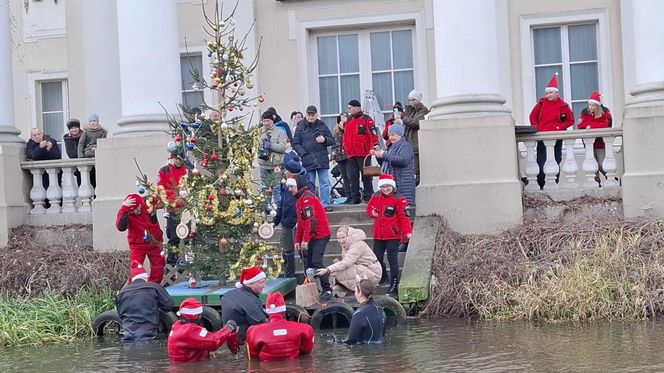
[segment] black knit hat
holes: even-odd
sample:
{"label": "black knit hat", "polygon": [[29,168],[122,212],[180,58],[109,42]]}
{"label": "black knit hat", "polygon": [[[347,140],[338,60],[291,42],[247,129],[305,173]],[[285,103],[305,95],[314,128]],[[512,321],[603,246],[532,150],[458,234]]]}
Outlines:
{"label": "black knit hat", "polygon": [[274,112],[268,110],[263,113],[261,117],[263,119],[267,119],[274,120]]}
{"label": "black knit hat", "polygon": [[73,118],[69,120],[66,125],[68,129],[71,129],[72,127],[76,127],[80,128],[81,127],[80,122],[78,119]]}
{"label": "black knit hat", "polygon": [[355,99],[352,100],[348,102],[348,106],[357,107],[361,107],[361,105],[359,101]]}

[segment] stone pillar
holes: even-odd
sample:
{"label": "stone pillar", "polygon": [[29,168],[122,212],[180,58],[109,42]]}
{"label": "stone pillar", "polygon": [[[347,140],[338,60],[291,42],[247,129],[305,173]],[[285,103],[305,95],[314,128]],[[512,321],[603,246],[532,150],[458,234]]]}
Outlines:
{"label": "stone pillar", "polygon": [[24,141],[17,136],[22,132],[14,126],[14,104],[12,70],[12,57],[9,0],[0,0],[0,76],[3,76],[0,80],[0,176],[0,227],[0,247],[6,247],[11,229],[23,223],[29,209],[24,192],[27,185],[20,163],[24,156]]}
{"label": "stone pillar", "polygon": [[625,81],[629,85],[631,96],[626,101],[623,124],[623,139],[625,172],[622,179],[624,212],[626,217],[646,215],[664,217],[664,150],[659,139],[664,138],[664,37],[664,2],[655,0],[621,1],[621,19],[623,31],[623,45],[628,46],[634,53],[624,53]]}
{"label": "stone pillar", "polygon": [[135,180],[139,173],[134,160],[138,162],[143,172],[154,180],[160,167],[164,165],[167,159],[166,145],[170,137],[164,133],[168,128],[166,110],[171,114],[177,114],[177,103],[181,102],[178,30],[176,0],[117,0],[117,17],[119,69],[122,116],[111,138],[100,141],[96,154],[96,197],[93,203],[93,245],[96,250],[126,249],[126,233],[118,232],[115,227],[115,217],[124,195],[136,192]]}
{"label": "stone pillar", "polygon": [[[436,79],[438,98],[433,101],[429,120],[421,123],[419,137],[421,172],[421,182],[417,191],[417,215],[439,214],[447,219],[454,230],[463,233],[493,233],[522,222],[523,214],[521,184],[518,177],[515,131],[510,109],[504,105],[510,90],[502,76],[510,73],[503,59],[508,57],[499,50],[499,45],[505,45],[509,40],[505,23],[496,21],[508,16],[506,0],[474,0],[463,2],[446,0],[433,2],[436,63]],[[473,19],[473,27],[467,27],[467,19]]]}

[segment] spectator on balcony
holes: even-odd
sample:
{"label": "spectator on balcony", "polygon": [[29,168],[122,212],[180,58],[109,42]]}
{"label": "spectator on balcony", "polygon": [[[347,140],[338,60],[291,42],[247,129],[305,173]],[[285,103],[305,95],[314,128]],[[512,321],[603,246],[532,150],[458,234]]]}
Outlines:
{"label": "spectator on balcony", "polygon": [[388,130],[391,125],[395,123],[397,116],[401,117],[403,114],[403,107],[401,103],[397,101],[393,106],[393,113],[392,117],[385,122],[385,126],[382,132],[382,137],[385,141],[386,148],[392,144],[389,140],[389,134]]}
{"label": "spectator on balcony", "polygon": [[[367,203],[373,193],[372,177],[365,177],[362,172],[366,156],[370,154],[371,149],[378,144],[378,139],[377,130],[373,119],[362,111],[361,105],[358,100],[354,99],[348,103],[348,109],[350,116],[350,120],[346,123],[343,138],[343,147],[349,159],[347,169],[348,177],[350,184],[350,204],[358,204],[363,200]],[[363,191],[362,196],[360,193],[360,176],[362,176]]]}
{"label": "spectator on balcony", "polygon": [[419,185],[420,179],[419,145],[418,135],[420,127],[420,120],[424,120],[426,115],[429,113],[429,109],[422,103],[422,93],[416,90],[412,90],[408,95],[408,100],[409,104],[406,107],[402,117],[399,113],[396,119],[401,119],[404,127],[404,136],[406,140],[412,147],[414,154],[414,161],[413,161],[415,176],[415,185]]}
{"label": "spectator on balcony", "polygon": [[331,211],[330,198],[331,200],[329,177],[329,158],[328,147],[333,146],[335,141],[330,130],[322,120],[318,119],[316,106],[310,104],[306,111],[306,118],[301,121],[296,128],[293,143],[293,147],[302,159],[302,165],[307,171],[307,176],[310,182],[315,185],[317,177],[319,186],[319,197],[326,211]]}
{"label": "spectator on balcony", "polygon": [[348,114],[344,112],[337,116],[337,123],[333,131],[335,143],[332,147],[332,160],[337,163],[340,175],[342,179],[343,188],[346,198],[345,204],[350,203],[350,184],[347,171],[348,163],[348,157],[343,147],[343,135],[346,123],[348,119]]}
{"label": "spectator on balcony", "polygon": [[[533,108],[530,114],[530,121],[531,125],[536,126],[538,131],[542,132],[551,131],[565,130],[574,124],[574,116],[570,107],[559,95],[557,72],[550,80],[545,89],[545,97],[540,98],[538,102]],[[537,177],[538,185],[543,189],[545,182],[544,164],[547,158],[546,147],[543,141],[538,141],[537,146],[537,162],[539,166],[539,173]],[[557,140],[554,147],[554,155],[556,163],[560,164],[562,157],[562,140]],[[559,174],[555,178],[558,183]]]}
{"label": "spectator on balcony", "polygon": [[[578,123],[578,129],[608,128],[612,127],[612,116],[610,111],[607,107],[603,105],[601,95],[598,91],[593,91],[588,100],[588,107],[582,110]],[[599,137],[594,140],[594,156],[598,163],[598,171],[596,174],[595,180],[601,185],[599,174],[600,171],[606,178],[606,172],[603,168],[603,163],[605,156],[605,144],[602,138]]]}
{"label": "spectator on balcony", "polygon": [[66,153],[69,158],[72,159],[78,158],[77,147],[78,149],[78,144],[83,132],[81,131],[80,124],[80,120],[72,118],[68,121],[66,125],[68,129],[68,133],[63,136],[63,140],[65,145]]}
{"label": "spectator on balcony", "polygon": [[31,138],[27,141],[25,150],[26,160],[38,161],[45,160],[52,160],[61,159],[61,154],[59,146],[56,140],[45,134],[38,128],[33,128],[31,131]]}
{"label": "spectator on balcony", "polygon": [[377,148],[370,151],[381,161],[381,172],[385,174],[389,174],[393,175],[396,183],[396,187],[402,196],[406,197],[409,206],[415,206],[415,195],[416,189],[414,169],[414,153],[412,148],[404,136],[404,128],[399,124],[392,124],[389,130],[389,138],[392,144],[386,151]]}
{"label": "spectator on balcony", "polygon": [[96,148],[98,139],[107,137],[107,131],[99,124],[99,118],[97,114],[90,114],[89,119],[88,128],[83,133],[79,141],[77,152],[78,152],[78,158],[91,158],[95,157]]}

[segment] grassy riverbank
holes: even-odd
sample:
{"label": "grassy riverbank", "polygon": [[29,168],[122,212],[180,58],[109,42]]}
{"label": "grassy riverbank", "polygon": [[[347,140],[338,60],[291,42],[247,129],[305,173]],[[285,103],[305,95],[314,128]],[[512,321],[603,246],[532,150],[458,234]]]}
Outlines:
{"label": "grassy riverbank", "polygon": [[615,217],[598,218],[586,216],[574,220],[567,218],[560,220],[525,224],[494,236],[461,236],[444,227],[439,235],[434,259],[433,274],[435,278],[429,303],[422,315],[426,317],[477,317],[496,320],[534,320],[551,322],[585,320],[638,320],[664,313],[664,222],[646,219],[626,220]]}
{"label": "grassy riverbank", "polygon": [[47,292],[38,297],[33,298],[15,297],[0,294],[0,347],[31,345],[38,345],[48,343],[57,343],[70,342],[80,338],[93,337],[91,322],[100,312],[114,307],[114,291],[109,288],[92,290],[85,288],[66,296]]}

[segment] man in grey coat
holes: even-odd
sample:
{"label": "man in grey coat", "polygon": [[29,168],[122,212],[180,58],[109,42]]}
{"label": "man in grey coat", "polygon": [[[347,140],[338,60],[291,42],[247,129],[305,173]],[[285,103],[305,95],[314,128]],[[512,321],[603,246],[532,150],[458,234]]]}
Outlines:
{"label": "man in grey coat", "polygon": [[425,119],[425,116],[429,113],[429,109],[422,104],[422,93],[416,90],[412,90],[408,96],[408,103],[403,114],[398,115],[397,119],[401,119],[405,129],[404,136],[407,141],[412,147],[414,154],[414,170],[416,177],[416,185],[419,185],[420,178],[419,155],[419,147],[418,134],[420,127],[420,120]]}

